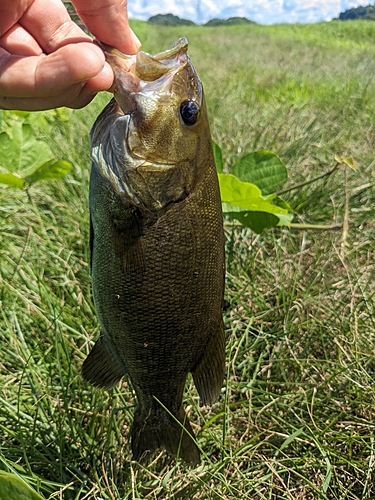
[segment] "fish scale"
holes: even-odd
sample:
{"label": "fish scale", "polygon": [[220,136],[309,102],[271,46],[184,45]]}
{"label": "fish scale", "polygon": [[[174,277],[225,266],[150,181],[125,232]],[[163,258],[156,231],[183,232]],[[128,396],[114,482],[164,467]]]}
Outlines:
{"label": "fish scale", "polygon": [[[191,427],[182,406],[183,393],[188,373],[192,373],[202,404],[212,404],[219,396],[224,375],[225,353],[222,313],[224,282],[224,239],[220,196],[203,93],[200,82],[186,53],[187,42],[180,40],[165,56],[145,57],[142,66],[148,78],[164,78],[162,85],[155,81],[157,91],[153,92],[152,81],[147,81],[147,93],[141,81],[142,95],[139,101],[135,80],[143,75],[132,75],[132,86],[118,82],[117,103],[113,101],[104,109],[94,125],[91,133],[93,164],[90,183],[91,247],[90,264],[94,302],[101,327],[101,335],[83,365],[83,377],[93,385],[110,389],[127,373],[138,397],[132,430],[132,449],[135,460],[146,460],[160,447],[192,464],[197,464],[201,458]],[[115,55],[104,45],[105,55],[114,69],[115,80],[128,78],[129,60]],[[185,124],[179,115],[182,102],[189,103],[192,98],[199,104],[199,116],[197,122]],[[155,115],[155,99],[159,107],[159,114]],[[156,69],[144,67],[157,63]],[[126,109],[121,108],[120,103],[126,103]],[[149,107],[147,99],[153,100]]]}

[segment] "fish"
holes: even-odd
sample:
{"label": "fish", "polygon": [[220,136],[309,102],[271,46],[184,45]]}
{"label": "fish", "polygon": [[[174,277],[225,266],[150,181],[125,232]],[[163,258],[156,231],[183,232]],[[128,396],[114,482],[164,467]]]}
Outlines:
{"label": "fish", "polygon": [[134,460],[146,463],[158,450],[164,450],[172,456],[182,458],[187,464],[198,465],[201,459],[195,436],[183,406],[184,389],[190,372],[203,405],[212,405],[220,396],[225,373],[225,343],[223,317],[225,266],[223,220],[220,195],[207,112],[202,84],[187,53],[188,43],[187,38],[181,38],[169,49],[153,55],[143,52],[130,56],[97,41],[114,72],[113,97],[95,121],[90,133],[92,163],[89,198],[90,224],[90,270],[94,304],[101,328],[99,337],[82,366],[83,379],[93,385],[110,391],[126,374],[135,392],[137,401],[131,432],[131,447]]}

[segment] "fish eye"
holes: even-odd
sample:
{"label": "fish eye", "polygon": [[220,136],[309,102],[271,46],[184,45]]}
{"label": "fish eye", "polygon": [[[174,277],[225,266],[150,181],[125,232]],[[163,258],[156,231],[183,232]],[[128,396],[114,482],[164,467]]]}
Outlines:
{"label": "fish eye", "polygon": [[195,124],[197,120],[200,108],[200,107],[196,101],[190,100],[186,100],[180,104],[180,114],[182,119],[185,124],[190,126]]}

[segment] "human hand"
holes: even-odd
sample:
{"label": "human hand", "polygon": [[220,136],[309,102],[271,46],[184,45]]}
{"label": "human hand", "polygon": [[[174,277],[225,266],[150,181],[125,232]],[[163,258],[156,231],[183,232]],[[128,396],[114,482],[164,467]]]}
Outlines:
{"label": "human hand", "polygon": [[[61,0],[0,0],[0,109],[13,109],[33,111],[49,109],[64,106],[75,108],[83,107],[91,101],[97,92],[110,88],[113,82],[113,71],[105,61],[104,55],[100,49],[92,43],[92,39],[81,30],[70,18]],[[140,43],[128,26],[127,5],[123,0],[71,0],[86,27],[100,40],[115,47],[122,52],[132,54],[138,51]]]}

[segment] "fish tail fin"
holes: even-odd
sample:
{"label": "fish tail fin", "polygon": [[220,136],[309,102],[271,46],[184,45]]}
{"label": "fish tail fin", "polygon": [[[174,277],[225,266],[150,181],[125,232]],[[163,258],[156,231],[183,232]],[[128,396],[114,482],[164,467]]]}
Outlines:
{"label": "fish tail fin", "polygon": [[197,465],[200,461],[200,452],[195,442],[193,432],[186,414],[182,407],[176,417],[159,405],[157,406],[153,404],[150,411],[141,411],[139,406],[136,410],[132,430],[132,450],[134,459],[140,462],[147,462],[151,455],[159,449],[164,449],[172,455],[181,458],[190,465]]}
{"label": "fish tail fin", "polygon": [[108,390],[116,386],[125,373],[125,369],[112,346],[110,340],[105,335],[101,334],[101,335],[85,360],[82,367],[82,375],[85,380],[91,384]]}

